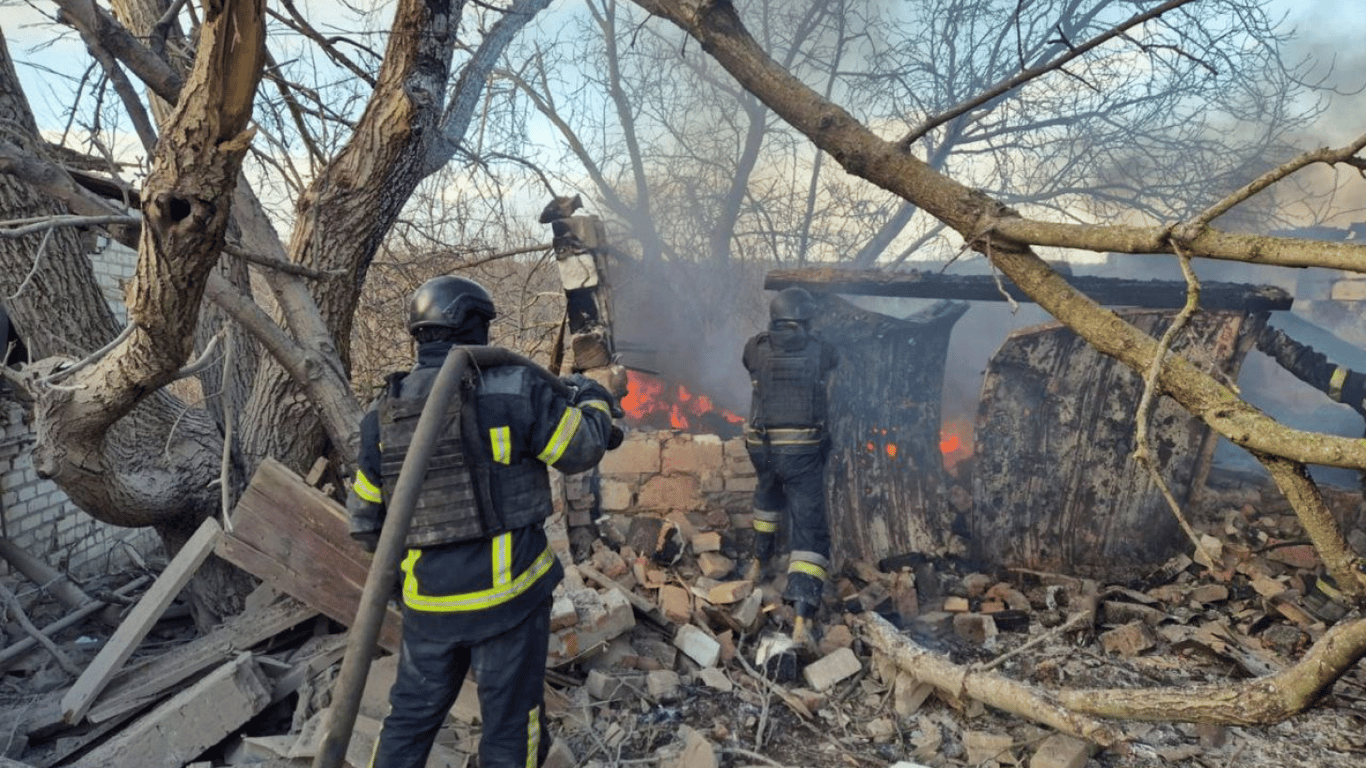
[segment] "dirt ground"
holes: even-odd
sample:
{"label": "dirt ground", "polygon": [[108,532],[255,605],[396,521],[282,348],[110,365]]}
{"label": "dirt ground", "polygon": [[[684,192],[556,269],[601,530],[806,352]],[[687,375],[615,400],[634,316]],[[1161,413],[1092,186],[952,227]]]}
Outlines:
{"label": "dirt ground", "polygon": [[[1261,768],[1366,766],[1366,673],[1359,663],[1306,713],[1266,727],[1223,727],[1182,723],[1117,723],[1131,739],[1121,748],[1066,760],[1046,745],[1053,731],[1029,719],[938,694],[910,704],[894,685],[895,668],[860,636],[858,601],[838,598],[833,586],[820,622],[827,640],[840,636],[859,661],[859,671],[820,693],[805,690],[799,664],[757,664],[761,636],[736,636],[734,657],[719,664],[721,675],[708,675],[680,653],[674,666],[678,686],[660,691],[646,684],[641,647],[668,645],[666,636],[641,624],[606,653],[549,671],[551,732],[575,755],[570,764],[588,768],[656,766],[663,768],[885,768],[889,766],[1073,768]],[[1140,583],[1100,585],[1104,600],[1095,627],[1080,631],[1059,631],[1068,615],[1066,577],[1014,572],[974,575],[958,562],[935,562],[936,577],[947,594],[969,594],[972,581],[1010,586],[1029,599],[1026,625],[979,642],[905,621],[905,636],[961,665],[985,665],[1009,655],[993,672],[1052,692],[1064,688],[1131,688],[1232,683],[1294,663],[1325,625],[1297,623],[1252,588],[1245,572],[1221,582],[1188,561],[1159,569],[1163,575]],[[1285,594],[1292,600],[1314,582],[1314,564],[1305,562],[1298,523],[1275,491],[1235,484],[1214,492],[1193,517],[1196,525],[1292,588]],[[38,653],[0,673],[0,711],[22,709],[45,691],[57,690],[73,680],[48,654]],[[58,637],[58,646],[78,668],[88,663],[113,626],[91,620]],[[1151,646],[1120,653],[1105,643],[1106,633],[1132,622],[1137,605],[1150,618]],[[319,702],[289,701],[250,724],[251,735],[285,733]],[[1333,509],[1360,545],[1366,515],[1359,490],[1330,491]],[[164,620],[139,650],[139,656],[160,653],[194,635],[188,617]],[[626,682],[607,699],[591,695],[588,678],[594,672],[625,676]],[[28,596],[26,610],[39,625],[60,616],[60,608]],[[470,753],[478,728],[461,727],[446,735],[448,741]],[[87,590],[104,593],[129,581],[130,574],[113,574]],[[42,762],[44,743],[34,742],[30,754],[11,755],[32,765],[61,765]],[[0,756],[10,744],[23,734],[0,733]],[[212,766],[229,765],[224,748],[210,756]],[[789,629],[778,617],[761,634]],[[5,626],[7,644],[21,636],[12,623]]]}

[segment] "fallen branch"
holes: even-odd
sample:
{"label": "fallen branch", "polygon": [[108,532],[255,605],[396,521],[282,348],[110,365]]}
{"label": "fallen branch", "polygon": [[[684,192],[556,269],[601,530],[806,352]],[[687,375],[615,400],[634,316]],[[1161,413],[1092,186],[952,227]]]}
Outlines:
{"label": "fallen branch", "polygon": [[[61,619],[43,628],[41,634],[50,637],[60,631],[76,624],[93,614],[106,608],[110,601],[99,599],[95,599],[69,613]],[[28,637],[12,643],[0,651],[0,670],[6,669],[11,663],[31,651],[39,643],[34,637]],[[150,576],[142,576],[115,591],[114,595],[123,599],[152,580]]]}
{"label": "fallen branch", "polygon": [[0,601],[5,604],[11,615],[31,638],[43,646],[56,661],[62,669],[73,676],[79,676],[81,671],[55,644],[51,639],[44,634],[33,624],[24,611],[16,596],[4,585],[0,583]]}
{"label": "fallen branch", "polygon": [[867,614],[857,619],[865,638],[877,649],[892,659],[900,669],[918,681],[929,684],[954,697],[969,697],[988,705],[1044,724],[1066,734],[1093,742],[1106,749],[1123,745],[1129,738],[1116,727],[1068,709],[1057,701],[1050,693],[998,675],[978,672],[956,664],[932,653],[902,634],[889,622],[876,614]]}
{"label": "fallen branch", "polygon": [[1341,676],[1366,654],[1366,618],[1333,625],[1311,648],[1299,662],[1275,674],[1239,683],[1178,688],[1065,690],[1058,693],[1062,705],[1073,711],[1105,717],[1152,721],[1173,721],[1239,725],[1266,725],[1276,723],[1307,710]]}

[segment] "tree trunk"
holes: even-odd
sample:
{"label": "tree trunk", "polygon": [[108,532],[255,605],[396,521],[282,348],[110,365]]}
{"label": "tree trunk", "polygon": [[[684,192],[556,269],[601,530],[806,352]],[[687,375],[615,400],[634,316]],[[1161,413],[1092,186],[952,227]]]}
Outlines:
{"label": "tree trunk", "polygon": [[[1132,459],[1135,448],[1134,409],[1143,391],[1142,378],[1112,358],[1103,357],[1067,327],[1055,325],[1013,333],[989,362],[976,424],[971,552],[986,565],[1018,567],[1117,580],[1131,579],[1188,547],[1187,540],[1156,484]],[[1169,399],[1161,398],[1149,426],[1154,458],[1175,498],[1185,502],[1210,455],[1202,449],[1210,429]],[[1225,312],[1199,314],[1183,334],[1176,351],[1208,361],[1223,375],[1234,381],[1248,345],[1239,343],[1243,335],[1259,333],[1266,317]],[[1172,318],[1167,312],[1133,311],[1122,313],[1128,322],[1159,336]]]}
{"label": "tree trunk", "polygon": [[942,499],[945,477],[940,441],[943,376],[951,329],[967,308],[967,304],[942,304],[933,312],[903,320],[866,311],[835,297],[825,297],[814,328],[839,350],[840,359],[830,384],[829,424],[832,446],[827,468],[827,496],[834,563],[849,559],[875,560],[909,552],[942,552],[948,544],[953,519]]}

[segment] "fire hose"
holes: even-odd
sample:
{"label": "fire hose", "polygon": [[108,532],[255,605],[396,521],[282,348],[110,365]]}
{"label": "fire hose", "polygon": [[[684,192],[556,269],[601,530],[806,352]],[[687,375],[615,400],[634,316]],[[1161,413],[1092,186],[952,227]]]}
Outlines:
{"label": "fire hose", "polygon": [[461,383],[470,370],[509,365],[522,365],[539,374],[562,396],[572,397],[573,388],[530,359],[503,348],[455,346],[451,349],[438,372],[416,426],[413,438],[386,508],[386,515],[352,626],[325,728],[312,764],[313,768],[340,768],[353,731],[372,657],[395,581],[408,530],[431,455],[440,435],[449,404],[461,405]]}

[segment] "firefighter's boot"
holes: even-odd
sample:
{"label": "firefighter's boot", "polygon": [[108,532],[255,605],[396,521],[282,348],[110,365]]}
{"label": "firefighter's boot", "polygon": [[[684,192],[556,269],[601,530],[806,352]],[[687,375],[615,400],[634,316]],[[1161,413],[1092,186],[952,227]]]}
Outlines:
{"label": "firefighter's boot", "polygon": [[751,560],[743,576],[744,579],[757,584],[761,581],[765,571],[766,566],[766,562],[758,557],[753,557]]}
{"label": "firefighter's boot", "polygon": [[810,656],[815,654],[817,643],[816,637],[817,631],[815,618],[816,614],[816,605],[804,602],[797,602],[794,607],[796,612],[792,637],[795,648],[799,653]]}

